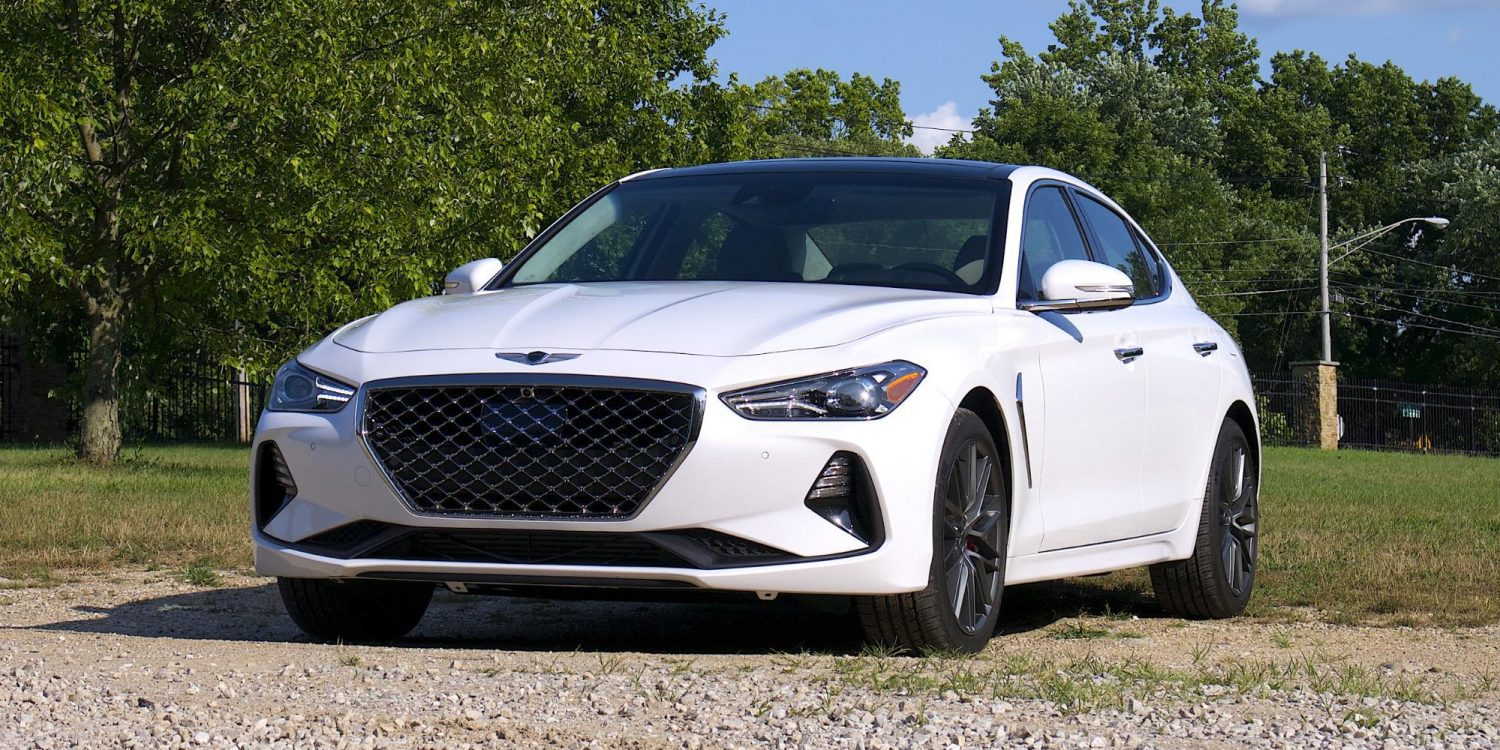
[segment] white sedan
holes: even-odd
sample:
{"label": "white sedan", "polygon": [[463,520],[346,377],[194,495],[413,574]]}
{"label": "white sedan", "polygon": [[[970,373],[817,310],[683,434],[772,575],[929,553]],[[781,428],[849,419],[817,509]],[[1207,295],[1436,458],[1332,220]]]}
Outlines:
{"label": "white sedan", "polygon": [[1255,578],[1259,445],[1255,402],[1243,357],[1230,336],[1198,307],[1141,227],[1107,197],[1078,179],[1050,169],[928,159],[814,159],[732,163],[642,173],[607,186],[567,213],[507,265],[489,258],[450,273],[444,295],[407,302],[339,329],[280,369],[253,445],[251,500],[256,569],[277,578],[289,614],[306,633],[324,639],[375,640],[399,637],[417,625],[437,584],[459,593],[555,593],[560,587],[652,591],[710,590],[851,597],[868,639],[901,649],[980,650],[995,630],[1004,586],[1149,565],[1157,598],[1168,612],[1191,617],[1229,617],[1244,610]]}

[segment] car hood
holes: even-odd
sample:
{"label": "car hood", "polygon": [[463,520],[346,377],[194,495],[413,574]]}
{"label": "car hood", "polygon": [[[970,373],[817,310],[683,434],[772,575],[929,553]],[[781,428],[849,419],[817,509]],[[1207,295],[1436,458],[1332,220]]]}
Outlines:
{"label": "car hood", "polygon": [[900,324],[933,317],[987,313],[991,309],[988,298],[951,293],[831,284],[702,281],[698,282],[626,282],[530,285],[471,295],[425,298],[404,303],[338,332],[333,340],[339,345],[362,352],[399,352],[454,349],[490,349],[502,351],[626,350],[720,356],[759,354],[839,345]]}

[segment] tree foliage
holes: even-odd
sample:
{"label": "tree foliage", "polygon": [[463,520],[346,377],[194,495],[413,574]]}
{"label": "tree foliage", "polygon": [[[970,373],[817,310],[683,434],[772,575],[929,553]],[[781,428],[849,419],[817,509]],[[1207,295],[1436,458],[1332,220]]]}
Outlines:
{"label": "tree foliage", "polygon": [[[118,447],[116,375],[122,361],[166,373],[185,352],[264,372],[336,325],[428,291],[447,268],[476,257],[512,255],[555,216],[602,184],[639,169],[748,158],[862,154],[915,155],[897,81],[800,68],[753,83],[718,76],[710,47],[726,32],[717,14],[687,0],[295,0],[14,0],[0,13],[0,315],[66,354],[87,354],[80,374],[86,458],[108,461]],[[1403,229],[1336,264],[1338,357],[1355,373],[1492,384],[1500,318],[1497,209],[1500,116],[1461,81],[1416,82],[1398,67],[1350,58],[1335,65],[1301,50],[1273,54],[1263,75],[1256,43],[1239,28],[1236,9],[1222,0],[1204,0],[1196,13],[1179,12],[1154,0],[1073,0],[1051,27],[1058,41],[1035,54],[1002,37],[1001,58],[984,78],[995,94],[968,139],[955,138],[939,155],[1054,166],[1081,174],[1123,202],[1163,245],[1204,306],[1235,330],[1259,368],[1315,356],[1316,215],[1310,186],[1320,151],[1331,156],[1333,234],[1344,238],[1412,215],[1442,213],[1455,221],[1447,233]]]}
{"label": "tree foliage", "polygon": [[19,0],[0,12],[0,176],[0,295],[16,323],[44,329],[63,352],[85,350],[83,455],[108,461],[117,449],[115,378],[121,359],[170,361],[190,350],[262,372],[340,323],[426,292],[448,267],[479,256],[509,257],[553,217],[603,183],[647,167],[858,148],[896,153],[908,128],[895,82],[802,69],[755,84],[717,83],[708,48],[725,32],[716,14],[686,0],[144,0]]}
{"label": "tree foliage", "polygon": [[[1220,0],[1204,0],[1197,15],[1162,8],[1156,0],[1074,0],[1052,26],[1057,42],[1035,56],[1010,39],[1000,38],[1002,57],[985,78],[995,94],[990,106],[977,114],[973,138],[952,140],[939,155],[1049,165],[1085,176],[1125,205],[1163,245],[1203,305],[1243,339],[1253,365],[1267,368],[1317,356],[1316,318],[1317,216],[1312,189],[1320,152],[1330,153],[1332,230],[1335,241],[1412,216],[1447,211],[1456,221],[1448,234],[1402,230],[1337,264],[1339,357],[1353,373],[1495,383],[1500,376],[1469,364],[1494,353],[1493,340],[1477,334],[1500,329],[1500,303],[1473,304],[1485,279],[1411,261],[1474,271],[1494,267],[1483,247],[1500,241],[1492,223],[1472,219],[1473,206],[1486,206],[1485,158],[1492,158],[1500,117],[1465,84],[1449,77],[1433,83],[1415,81],[1394,64],[1374,65],[1352,57],[1335,66],[1308,52],[1276,53],[1263,80],[1256,43],[1239,29],[1236,8]],[[1370,290],[1390,286],[1409,292],[1369,298]]]}

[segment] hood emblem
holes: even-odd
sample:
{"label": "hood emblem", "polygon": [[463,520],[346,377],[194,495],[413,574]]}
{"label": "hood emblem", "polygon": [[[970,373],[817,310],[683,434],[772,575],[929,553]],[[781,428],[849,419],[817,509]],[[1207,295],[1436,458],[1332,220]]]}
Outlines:
{"label": "hood emblem", "polygon": [[515,363],[533,366],[571,360],[582,356],[577,353],[551,353],[540,351],[524,352],[495,352],[495,358]]}

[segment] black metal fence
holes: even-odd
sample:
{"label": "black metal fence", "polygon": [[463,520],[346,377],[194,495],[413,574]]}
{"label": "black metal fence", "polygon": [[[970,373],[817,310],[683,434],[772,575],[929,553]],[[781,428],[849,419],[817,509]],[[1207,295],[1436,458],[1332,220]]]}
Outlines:
{"label": "black metal fence", "polygon": [[[266,385],[239,379],[236,370],[187,358],[168,374],[154,373],[127,358],[119,372],[119,416],[123,439],[134,442],[232,442],[251,434],[264,405]],[[62,395],[76,388],[54,388],[52,393],[32,382],[23,388],[23,381],[41,376],[34,363],[27,361],[20,338],[0,332],[0,442],[33,440],[38,418],[67,423],[44,432],[60,437],[78,435],[82,406],[76,396]],[[79,379],[80,362],[72,362],[60,372],[63,382]],[[36,399],[39,403],[28,403],[25,399]],[[67,399],[62,404],[50,399]]]}
{"label": "black metal fence", "polygon": [[[195,362],[168,376],[153,376],[132,370],[128,365],[122,368],[119,411],[122,435],[128,441],[175,442],[230,442],[240,438],[242,418],[248,431],[252,431],[264,404],[265,385],[241,380],[233,369]],[[241,398],[245,401],[242,415]]]}
{"label": "black metal fence", "polygon": [[[1338,389],[1339,446],[1346,448],[1491,456],[1500,456],[1500,392],[1339,376]],[[1298,426],[1316,422],[1316,391],[1289,373],[1255,373],[1254,379],[1264,443],[1274,445],[1308,445],[1317,443],[1313,435]]]}
{"label": "black metal fence", "polygon": [[16,410],[19,399],[19,378],[21,367],[20,341],[10,334],[0,330],[0,441],[12,439],[15,432]]}
{"label": "black metal fence", "polygon": [[1314,417],[1318,408],[1315,401],[1300,382],[1289,372],[1253,373],[1252,380],[1257,402],[1257,410],[1260,422],[1262,442],[1267,445],[1297,446],[1311,444],[1310,440],[1293,428]]}

